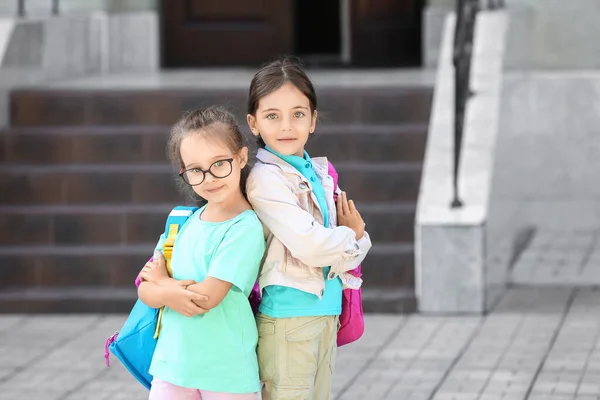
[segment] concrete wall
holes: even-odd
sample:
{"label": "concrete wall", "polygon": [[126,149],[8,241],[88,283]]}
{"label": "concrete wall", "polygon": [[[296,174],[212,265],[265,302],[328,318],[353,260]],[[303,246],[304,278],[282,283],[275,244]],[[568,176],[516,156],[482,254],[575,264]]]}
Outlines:
{"label": "concrete wall", "polygon": [[[423,11],[422,51],[423,57],[423,66],[426,68],[434,68],[437,66],[441,45],[443,31],[446,17],[449,13],[455,12],[456,6],[456,0],[428,0]],[[489,4],[489,0],[479,0],[479,5],[482,10],[488,9]]]}
{"label": "concrete wall", "polygon": [[0,70],[27,69],[38,71],[49,79],[104,73],[140,71],[151,71],[159,69],[159,30],[156,12],[109,13],[101,12],[68,14],[53,18],[42,18],[8,19],[0,20],[6,28],[0,30],[0,47],[5,49],[0,61]]}
{"label": "concrete wall", "polygon": [[[156,11],[158,6],[158,0],[59,0],[59,6],[61,14],[81,12],[100,11],[114,12],[135,11]],[[35,17],[48,16],[51,12],[52,0],[25,0],[26,10],[27,17]],[[0,17],[11,17],[17,15],[17,0],[5,0],[0,2]]]}
{"label": "concrete wall", "polygon": [[511,27],[508,37],[505,65],[509,70],[538,69],[594,69],[600,67],[600,27],[598,23],[600,16],[600,2],[596,0],[506,0],[511,22]]}
{"label": "concrete wall", "polygon": [[463,207],[451,209],[453,157],[454,75],[451,61],[454,26],[454,15],[447,16],[439,61],[416,218],[416,277],[419,311],[426,313],[482,313],[489,309],[506,287],[508,277],[508,264],[505,257],[491,263],[489,255],[502,253],[496,248],[507,245],[496,241],[492,249],[488,249],[488,236],[496,236],[496,231],[488,232],[489,207],[496,142],[499,123],[505,31],[507,27],[506,13],[501,12],[483,12],[478,15],[476,27],[472,66],[472,88],[476,95],[469,100],[466,114],[459,183],[460,196],[464,203]]}
{"label": "concrete wall", "polygon": [[5,126],[7,122],[8,103],[7,96],[12,88],[44,81],[121,72],[147,72],[159,70],[159,26],[156,12],[146,11],[119,13],[94,12],[64,13],[57,17],[0,18],[0,126]]}
{"label": "concrete wall", "polygon": [[519,219],[531,229],[597,229],[600,225],[600,135],[597,130],[600,125],[600,42],[600,2],[596,0],[561,1],[557,0],[507,0],[510,12],[510,26],[507,42],[501,118],[501,126],[496,157],[497,165],[492,198],[505,205],[518,204]]}
{"label": "concrete wall", "polygon": [[[519,254],[537,231],[548,229],[573,230],[600,228],[600,135],[597,131],[600,124],[600,42],[600,0],[506,0],[509,24],[504,55],[498,130],[494,153],[489,203],[486,219],[485,281],[488,287],[494,287],[493,282],[502,282],[505,269],[511,268]],[[431,0],[426,16],[431,21],[453,7],[452,0]],[[435,36],[430,31],[428,65],[434,65],[436,52]],[[436,30],[439,23],[430,23],[427,29]]]}
{"label": "concrete wall", "polygon": [[587,72],[572,70],[567,72],[545,71],[526,71],[508,74],[504,81],[501,118],[503,122],[497,151],[498,167],[493,197],[520,204],[521,219],[535,228],[550,229],[597,229],[600,225],[600,132],[600,71]]}

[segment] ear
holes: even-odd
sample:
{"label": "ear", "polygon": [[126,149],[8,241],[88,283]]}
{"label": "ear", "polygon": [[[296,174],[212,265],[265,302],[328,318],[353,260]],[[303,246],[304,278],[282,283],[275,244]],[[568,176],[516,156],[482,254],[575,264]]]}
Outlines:
{"label": "ear", "polygon": [[247,122],[250,128],[252,133],[254,136],[258,136],[259,134],[258,129],[256,125],[256,118],[255,116],[251,114],[247,114]]}
{"label": "ear", "polygon": [[311,121],[311,126],[309,131],[311,135],[312,134],[313,134],[315,130],[318,114],[317,110],[316,109],[313,113]]}
{"label": "ear", "polygon": [[239,155],[239,159],[240,167],[243,168],[248,164],[248,147],[244,147],[238,152]]}

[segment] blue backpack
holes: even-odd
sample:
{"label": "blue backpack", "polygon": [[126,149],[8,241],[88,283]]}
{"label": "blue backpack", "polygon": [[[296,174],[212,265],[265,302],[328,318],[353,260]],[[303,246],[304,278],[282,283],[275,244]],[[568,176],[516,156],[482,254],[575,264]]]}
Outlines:
{"label": "blue backpack", "polygon": [[[148,373],[155,349],[160,328],[162,309],[155,309],[148,306],[138,299],[135,304],[122,328],[106,340],[104,355],[107,367],[110,365],[109,358],[109,351],[118,358],[131,374],[143,385],[148,389],[151,389],[152,376]],[[164,255],[169,273],[172,277],[170,265],[173,245],[177,234],[182,226],[197,209],[197,207],[177,206],[170,213],[166,221],[165,234]]]}

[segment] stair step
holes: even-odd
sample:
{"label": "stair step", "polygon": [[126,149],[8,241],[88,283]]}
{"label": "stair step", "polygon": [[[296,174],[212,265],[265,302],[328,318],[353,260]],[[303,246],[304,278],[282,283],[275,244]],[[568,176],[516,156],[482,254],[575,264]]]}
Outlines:
{"label": "stair step", "polygon": [[132,255],[147,254],[149,249],[151,257],[155,245],[146,243],[143,244],[123,246],[109,245],[86,245],[64,246],[31,246],[27,245],[21,246],[0,246],[0,256],[4,256],[25,255],[33,257],[38,256],[53,256],[55,255],[68,257],[69,256],[77,256],[89,254],[91,256],[104,256],[113,254],[118,255]]}
{"label": "stair step", "polygon": [[[178,178],[171,166],[167,164],[141,164],[85,165],[38,166],[34,165],[18,165],[0,166],[0,185],[4,189],[0,194],[0,204],[17,205],[48,204],[85,204],[102,202],[107,204],[124,203],[181,203],[181,195],[177,192],[175,183]],[[367,202],[401,201],[416,202],[422,167],[420,163],[360,163],[345,162],[335,164],[340,177],[340,185],[354,201]]]}
{"label": "stair step", "polygon": [[73,165],[51,166],[0,166],[0,185],[4,190],[0,194],[0,204],[15,205],[50,204],[95,204],[99,202],[107,204],[127,203],[144,204],[166,203],[177,204],[184,202],[176,187],[176,179],[179,179],[169,164],[144,164],[140,165]]}
{"label": "stair step", "polygon": [[[25,243],[32,245],[115,244],[154,243],[163,229],[166,217],[174,204],[141,205],[117,204],[115,205],[90,205],[22,206],[0,206],[0,244],[5,245],[17,245]],[[395,241],[412,242],[414,235],[414,226],[415,206],[411,204],[395,205],[370,205],[356,205],[366,223],[372,240],[380,242]]]}
{"label": "stair step", "polygon": [[414,239],[414,227],[416,208],[415,203],[370,203],[362,204],[358,203],[356,206],[366,224],[366,228],[373,242],[412,242]]}
{"label": "stair step", "polygon": [[[152,254],[155,242],[133,245],[58,245],[22,246],[16,245],[0,247],[0,282],[7,282],[3,285],[45,287],[58,285],[117,286],[129,286],[143,265]],[[413,245],[409,243],[375,243],[363,263],[365,287],[387,287],[414,288],[414,256]]]}
{"label": "stair step", "polygon": [[152,256],[154,245],[145,244],[143,245],[113,246],[92,245],[84,246],[12,246],[0,247],[0,286],[23,287],[84,286],[89,287],[129,287],[147,260]]}
{"label": "stair step", "polygon": [[325,156],[336,165],[340,162],[349,161],[355,161],[375,163],[384,162],[422,162],[424,155],[428,127],[427,123],[422,123],[387,125],[364,125],[360,124],[348,125],[344,124],[330,125],[326,122],[318,124],[314,138],[308,141],[306,148],[311,156]]}
{"label": "stair step", "polygon": [[[0,134],[0,164],[9,164],[128,164],[162,162],[166,161],[165,148],[171,126],[149,126],[122,126],[42,127],[12,128],[3,130]],[[326,156],[334,162],[352,160],[370,162],[380,162],[401,161],[418,162],[422,160],[426,141],[427,123],[380,125],[348,124],[330,124],[325,122],[319,124],[314,138],[308,142],[307,149],[312,156]],[[245,122],[241,122],[244,131],[248,131]]]}
{"label": "stair step", "polygon": [[406,162],[382,163],[337,162],[335,167],[339,174],[339,184],[342,189],[347,192],[349,197],[357,202],[416,202],[419,190],[422,164],[417,162],[412,163]]}
{"label": "stair step", "polygon": [[0,313],[104,313],[129,313],[137,298],[137,292],[132,283],[129,288],[122,288],[100,287],[96,288],[84,287],[61,287],[43,288],[9,289],[0,290]]}
{"label": "stair step", "polygon": [[[219,104],[228,107],[236,116],[239,121],[244,121],[246,116],[247,89],[238,88],[210,89],[137,89],[126,90],[82,89],[78,90],[43,88],[28,88],[12,91],[11,98],[11,126],[122,125],[171,125],[186,111],[208,105]],[[428,121],[433,93],[433,88],[420,86],[410,87],[318,87],[319,113],[330,122],[384,124]]]}
{"label": "stair step", "polygon": [[3,130],[0,134],[0,164],[35,164],[39,165],[70,164],[128,164],[166,162],[166,156],[165,149],[170,130],[170,126],[150,126],[106,127],[85,126],[81,127],[41,127],[11,128]]}
{"label": "stair step", "polygon": [[362,292],[363,310],[366,313],[404,313],[404,314],[417,312],[417,301],[414,290],[409,289],[387,288],[369,288],[365,287]]}
{"label": "stair step", "polygon": [[[168,212],[173,205],[186,203],[176,189],[177,174],[166,161],[165,146],[171,126],[186,111],[202,106],[223,104],[232,111],[245,131],[247,88],[169,89],[157,87],[125,90],[31,88],[13,91],[10,96],[11,127],[0,131],[0,312],[128,312],[137,298],[133,280],[151,254]],[[340,185],[358,205],[374,244],[363,264],[364,281],[363,294],[365,312],[412,312],[416,310],[414,271],[414,219],[433,92],[432,87],[357,87],[318,87],[320,121],[315,135],[306,147],[312,157],[324,155],[334,162],[340,175]]]}
{"label": "stair step", "polygon": [[166,204],[152,205],[125,205],[108,206],[104,205],[77,206],[18,206],[12,207],[0,206],[0,244],[5,245],[17,245],[25,243],[32,245],[81,245],[90,244],[105,245],[118,244],[122,245],[155,243],[163,230],[166,218],[173,205]]}
{"label": "stair step", "polygon": [[[8,289],[0,290],[0,313],[103,313],[128,313],[137,299],[137,293],[133,285],[129,288],[109,288],[67,287],[16,289]],[[363,311],[367,313],[411,313],[416,311],[416,300],[413,291],[407,290],[374,288],[370,289],[364,288],[362,293],[363,297]]]}
{"label": "stair step", "polygon": [[372,247],[362,265],[363,278],[365,287],[402,288],[407,288],[414,289],[415,283],[414,260],[414,245],[411,243],[380,243],[374,242]]}

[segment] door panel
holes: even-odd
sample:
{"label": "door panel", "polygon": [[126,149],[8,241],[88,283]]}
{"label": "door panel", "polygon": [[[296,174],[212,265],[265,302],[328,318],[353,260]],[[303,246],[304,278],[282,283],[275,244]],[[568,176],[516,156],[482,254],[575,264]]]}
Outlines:
{"label": "door panel", "polygon": [[421,22],[424,0],[350,0],[351,50],[352,64],[359,66],[421,66]]}
{"label": "door panel", "polygon": [[167,67],[189,67],[235,65],[260,65],[276,55],[293,52],[293,13],[292,0],[163,0],[162,5],[163,31],[163,64]]}

